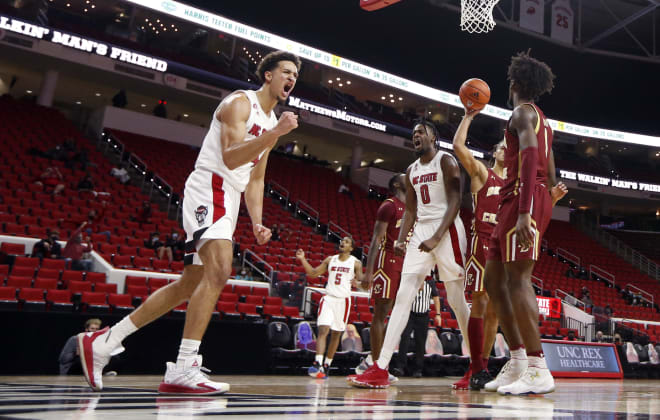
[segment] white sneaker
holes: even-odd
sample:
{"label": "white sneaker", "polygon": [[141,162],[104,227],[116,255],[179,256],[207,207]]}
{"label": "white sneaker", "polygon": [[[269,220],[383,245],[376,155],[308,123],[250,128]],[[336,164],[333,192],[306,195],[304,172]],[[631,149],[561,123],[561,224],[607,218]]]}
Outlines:
{"label": "white sneaker", "polygon": [[391,384],[395,383],[399,381],[399,378],[394,375],[390,373],[388,379],[390,383]]}
{"label": "white sneaker", "polygon": [[502,395],[517,395],[540,394],[552,393],[555,389],[554,380],[549,370],[532,366],[529,366],[518,380],[508,385],[502,386],[498,388],[498,393]]}
{"label": "white sneaker", "polygon": [[518,380],[527,368],[529,362],[525,359],[510,359],[503,367],[495,379],[485,384],[484,389],[490,392],[494,392],[498,391],[499,387],[511,384]]}
{"label": "white sneaker", "polygon": [[207,369],[202,367],[202,356],[198,355],[186,359],[182,366],[176,363],[168,362],[164,380],[160,385],[158,389],[159,393],[164,394],[196,394],[213,395],[222,394],[230,390],[230,385],[226,383],[211,381],[205,372],[211,372]]}
{"label": "white sneaker", "polygon": [[78,346],[80,361],[85,378],[91,388],[95,391],[101,391],[103,387],[102,380],[102,376],[103,368],[109,363],[111,356],[121,353],[124,349],[121,344],[111,339],[111,329],[107,327],[99,331],[83,333],[78,334]]}

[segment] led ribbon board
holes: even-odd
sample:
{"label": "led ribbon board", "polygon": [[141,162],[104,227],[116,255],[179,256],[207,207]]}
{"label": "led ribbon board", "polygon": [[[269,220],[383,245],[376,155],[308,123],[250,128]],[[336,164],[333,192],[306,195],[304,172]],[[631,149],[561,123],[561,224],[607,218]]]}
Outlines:
{"label": "led ribbon board", "polygon": [[[176,1],[166,0],[125,0],[127,1],[187,21],[275,49],[289,51],[307,60],[339,69],[348,73],[432,100],[461,108],[463,107],[457,95],[430,87],[359,63],[279,36]],[[580,136],[650,146],[660,146],[660,137],[656,137],[585,126],[554,120],[548,120],[553,130]],[[481,113],[499,119],[506,120],[511,116],[511,111],[503,108],[487,105]]]}
{"label": "led ribbon board", "polygon": [[19,19],[4,16],[0,16],[0,29],[20,34],[37,39],[44,40],[70,48],[85,52],[108,57],[111,59],[162,72],[167,71],[167,62],[145,55],[128,50],[103,43],[94,40],[26,22]]}

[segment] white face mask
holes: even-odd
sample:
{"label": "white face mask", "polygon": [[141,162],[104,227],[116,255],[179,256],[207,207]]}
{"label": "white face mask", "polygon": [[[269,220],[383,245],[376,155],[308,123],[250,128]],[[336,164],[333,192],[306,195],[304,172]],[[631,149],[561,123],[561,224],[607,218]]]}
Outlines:
{"label": "white face mask", "polygon": [[178,237],[178,234],[174,233],[173,235],[172,233],[172,238],[175,239],[179,238]]}

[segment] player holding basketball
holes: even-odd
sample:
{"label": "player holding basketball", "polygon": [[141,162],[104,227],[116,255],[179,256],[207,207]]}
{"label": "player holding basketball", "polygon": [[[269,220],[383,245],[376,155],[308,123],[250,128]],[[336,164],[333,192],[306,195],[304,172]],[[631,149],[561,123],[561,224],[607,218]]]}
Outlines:
{"label": "player holding basketball", "polygon": [[[306,259],[304,251],[300,248],[295,254],[303,266],[308,277],[313,278],[329,273],[326,287],[326,295],[320,299],[317,322],[318,331],[315,361],[308,371],[309,375],[316,378],[326,378],[334,356],[338,347],[342,334],[346,327],[350,312],[351,294],[351,287],[357,287],[358,283],[363,281],[362,264],[358,259],[351,255],[354,248],[354,240],[350,237],[344,237],[339,244],[339,254],[325,258],[323,262],[314,269]],[[326,352],[326,345],[327,337],[331,330],[330,342]]]}
{"label": "player holding basketball", "polygon": [[182,394],[220,394],[229,390],[229,384],[211,381],[201,370],[203,357],[197,352],[219,296],[232,271],[232,237],[236,226],[242,191],[250,215],[257,244],[265,244],[272,234],[262,223],[264,177],[269,153],[279,138],[297,127],[297,116],[290,112],[284,112],[278,121],[273,111],[278,102],[286,100],[296,83],[300,66],[300,59],[289,52],[277,51],[264,56],[256,71],[264,85],[258,90],[235,91],[224,99],[216,109],[193,171],[186,181],[183,205],[183,223],[187,236],[184,272],[180,279],[153,293],[142,305],[111,328],[106,328],[95,333],[83,333],[79,335],[79,351],[85,377],[92,389],[99,392],[102,388],[102,371],[114,349],[120,348],[124,338],[158,318],[183,302],[189,301],[182,339],[176,363],[168,363],[165,377],[158,392]]}
{"label": "player holding basketball", "polygon": [[485,384],[486,391],[497,391],[501,394],[542,394],[554,391],[554,380],[546,365],[541,346],[538,325],[539,312],[535,293],[530,281],[535,262],[539,254],[542,237],[551,219],[552,199],[549,187],[556,185],[554,158],[552,150],[552,130],[542,111],[534,103],[541,95],[552,90],[554,75],[548,65],[533,58],[526,53],[520,53],[512,59],[508,69],[509,97],[515,108],[507,124],[505,134],[506,145],[504,158],[506,171],[505,183],[500,190],[501,202],[497,215],[497,224],[491,238],[484,279],[486,289],[494,305],[500,323],[511,350],[511,359],[502,369],[496,379]]}
{"label": "player holding basketball", "polygon": [[[403,258],[394,254],[394,243],[398,238],[403,216],[405,210],[406,188],[405,174],[396,174],[389,181],[389,190],[391,197],[385,200],[378,209],[368,256],[363,288],[371,291],[371,297],[375,299],[374,314],[370,329],[371,352],[360,364],[355,370],[357,374],[363,373],[379,358],[385,334],[385,320],[392,308],[400,283]],[[396,380],[395,376],[390,376],[390,381]]]}
{"label": "player holding basketball", "polygon": [[[481,110],[466,108],[464,116],[453,139],[453,150],[471,178],[470,186],[473,199],[474,217],[472,223],[472,235],[470,253],[466,270],[466,289],[472,289],[472,303],[468,328],[471,356],[471,365],[464,379],[474,378],[469,382],[472,389],[480,389],[492,379],[487,369],[489,355],[495,340],[498,325],[494,307],[484,288],[483,278],[490,237],[497,223],[496,216],[500,201],[500,189],[504,185],[505,171],[504,164],[505,140],[496,144],[493,154],[493,166],[489,168],[474,157],[465,145],[469,128],[473,119]],[[552,189],[553,204],[566,194],[567,190],[562,182]],[[467,381],[455,384],[456,389],[467,389]]]}
{"label": "player holding basketball", "polygon": [[[364,374],[348,376],[349,384],[357,387],[386,388],[389,384],[387,368],[395,348],[408,321],[413,301],[426,277],[437,264],[440,279],[445,283],[449,303],[456,315],[462,333],[465,338],[469,312],[464,293],[464,257],[467,247],[464,227],[458,215],[461,198],[460,171],[457,163],[453,156],[436,148],[437,130],[432,122],[422,119],[413,127],[413,143],[418,159],[408,168],[406,176],[406,207],[402,224],[394,249],[397,255],[405,255],[402,270],[402,278],[388,326],[380,357]],[[414,224],[414,230],[410,241],[406,247],[406,238]]]}

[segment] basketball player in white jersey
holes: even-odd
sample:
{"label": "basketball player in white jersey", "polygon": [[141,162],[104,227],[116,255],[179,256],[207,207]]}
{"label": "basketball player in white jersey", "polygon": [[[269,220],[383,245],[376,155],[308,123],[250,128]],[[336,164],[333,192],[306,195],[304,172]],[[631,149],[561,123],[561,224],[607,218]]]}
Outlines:
{"label": "basketball player in white jersey", "polygon": [[[304,250],[300,249],[296,252],[296,256],[301,262],[308,277],[315,278],[328,272],[328,280],[325,288],[327,293],[320,301],[319,305],[317,323],[318,330],[315,361],[308,371],[309,375],[316,378],[326,378],[334,356],[338,347],[341,336],[346,327],[350,312],[351,288],[356,287],[363,279],[362,262],[350,254],[354,248],[354,240],[350,237],[344,237],[339,244],[339,254],[327,258],[316,268],[312,267],[305,258]],[[327,336],[331,330],[331,340],[325,353]]]}
{"label": "basketball player in white jersey", "polygon": [[[348,383],[356,387],[377,388],[387,388],[389,384],[387,369],[393,352],[407,323],[413,301],[426,277],[436,265],[440,279],[444,282],[449,304],[456,315],[463,336],[466,341],[469,310],[464,296],[465,260],[467,241],[464,227],[458,215],[461,197],[460,171],[454,156],[436,149],[437,130],[432,122],[422,119],[414,126],[412,140],[418,159],[408,168],[406,176],[406,207],[400,232],[394,248],[398,255],[405,255],[402,271],[401,282],[389,323],[379,359],[361,375],[348,376]],[[415,226],[410,242],[406,245],[406,235]]]}
{"label": "basketball player in white jersey", "polygon": [[236,225],[242,192],[245,192],[245,199],[257,244],[265,244],[272,234],[262,223],[263,188],[268,154],[279,138],[297,127],[297,116],[290,112],[284,112],[278,121],[273,111],[278,102],[285,101],[296,83],[300,66],[300,59],[289,52],[277,51],[266,55],[257,68],[257,73],[264,85],[258,90],[236,91],[226,97],[215,111],[193,171],[185,183],[183,207],[183,224],[187,235],[184,273],[180,279],[157,291],[133,312],[111,328],[79,335],[79,352],[86,380],[94,391],[102,390],[102,370],[125,337],[158,318],[183,302],[189,301],[181,345],[176,363],[168,362],[165,377],[159,388],[159,392],[173,394],[220,394],[229,390],[229,384],[211,381],[201,370],[203,356],[196,354],[219,296],[231,273],[232,265],[232,238]]}

